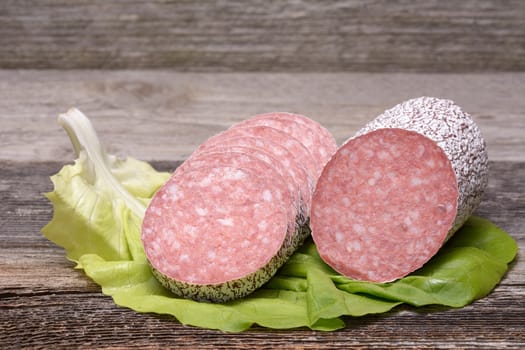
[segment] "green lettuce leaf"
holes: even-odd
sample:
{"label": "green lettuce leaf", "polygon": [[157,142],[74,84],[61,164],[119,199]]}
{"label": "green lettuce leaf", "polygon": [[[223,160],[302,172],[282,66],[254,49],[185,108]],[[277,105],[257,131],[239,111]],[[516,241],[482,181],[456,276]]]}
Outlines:
{"label": "green lettuce leaf", "polygon": [[199,302],[175,297],[158,283],[152,274],[141,244],[140,229],[142,218],[147,204],[155,192],[168,178],[170,174],[157,172],[148,164],[131,158],[121,160],[105,153],[89,120],[77,110],[72,110],[58,118],[69,134],[78,157],[74,164],[66,165],[52,179],[54,190],[46,195],[53,204],[54,216],[42,231],[45,237],[65,248],[68,257],[102,288],[103,293],[112,297],[116,304],[138,311],[171,315],[184,324],[227,331],[242,331],[256,324],[265,327],[279,329],[306,327],[317,330],[330,331],[345,327],[342,316],[360,316],[373,313],[383,313],[402,303],[418,306],[434,304],[456,307],[460,307],[486,295],[499,283],[517,253],[517,244],[509,235],[485,219],[472,217],[423,268],[396,282],[380,284],[352,280],[338,274],[322,261],[312,240],[308,240],[289,260],[267,284],[246,298],[222,304]]}

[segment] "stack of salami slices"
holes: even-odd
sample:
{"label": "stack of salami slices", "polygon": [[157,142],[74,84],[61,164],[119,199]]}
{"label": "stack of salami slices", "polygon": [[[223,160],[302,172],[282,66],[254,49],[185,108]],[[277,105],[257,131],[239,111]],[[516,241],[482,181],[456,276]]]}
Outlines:
{"label": "stack of salami slices", "polygon": [[207,140],[180,166],[152,199],[143,221],[142,238],[146,254],[155,275],[163,285],[179,296],[205,301],[222,302],[242,297],[252,292],[271,278],[277,270],[299,246],[310,232],[308,227],[312,195],[318,178],[336,148],[334,137],[316,122],[303,116],[289,113],[269,113],[250,118]]}

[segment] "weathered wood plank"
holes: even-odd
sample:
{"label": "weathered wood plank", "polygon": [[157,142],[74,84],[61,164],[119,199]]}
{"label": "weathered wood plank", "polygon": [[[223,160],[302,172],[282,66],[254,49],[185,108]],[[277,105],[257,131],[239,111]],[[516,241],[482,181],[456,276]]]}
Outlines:
{"label": "weathered wood plank", "polygon": [[521,349],[525,344],[524,320],[525,291],[500,287],[489,297],[478,301],[464,308],[458,309],[427,307],[420,308],[400,307],[386,314],[346,319],[347,327],[341,331],[328,333],[317,332],[304,329],[298,330],[274,331],[257,328],[241,333],[227,333],[184,326],[167,316],[138,313],[115,305],[110,298],[97,293],[63,293],[27,296],[23,298],[7,297],[0,298],[0,343],[4,349],[27,348],[50,348],[57,349],[84,348],[96,349],[105,348],[133,348],[150,349],[167,347],[181,349],[260,349],[264,348],[295,349],[313,349],[328,348],[337,349],[374,347],[407,349],[412,348],[452,349],[463,348]]}
{"label": "weathered wood plank", "polygon": [[430,71],[438,72],[497,71],[523,71],[525,67],[525,3],[519,0],[449,1],[401,1],[330,0],[321,2],[305,0],[289,2],[275,1],[219,1],[121,0],[108,2],[103,0],[85,1],[46,0],[42,1],[2,1],[0,5],[0,68],[163,68],[198,71]]}
{"label": "weathered wood plank", "polygon": [[404,100],[423,95],[428,95],[452,99],[475,117],[486,139],[491,160],[525,160],[525,138],[523,120],[525,113],[525,73],[489,74],[378,74],[346,73],[329,74],[243,73],[180,73],[164,71],[0,71],[0,159],[23,161],[71,161],[72,151],[67,137],[56,121],[56,116],[75,105],[91,118],[102,139],[111,152],[147,160],[183,160],[206,138],[225,129],[235,122],[257,113],[279,110],[301,113],[318,121],[330,130],[340,143],[381,112]]}

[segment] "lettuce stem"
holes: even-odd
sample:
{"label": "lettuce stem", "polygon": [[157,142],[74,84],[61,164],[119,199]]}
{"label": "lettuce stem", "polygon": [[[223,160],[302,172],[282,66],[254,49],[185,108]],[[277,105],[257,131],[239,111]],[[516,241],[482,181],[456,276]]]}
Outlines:
{"label": "lettuce stem", "polygon": [[143,218],[146,209],[144,205],[136,199],[120,184],[112,173],[110,163],[101,143],[93,126],[89,119],[81,112],[77,109],[73,108],[66,113],[59,115],[58,120],[59,124],[65,129],[72,143],[75,152],[78,157],[82,151],[85,151],[88,161],[93,166],[89,168],[93,171],[93,176],[102,180],[113,190],[114,194],[123,200],[131,211],[141,219]]}

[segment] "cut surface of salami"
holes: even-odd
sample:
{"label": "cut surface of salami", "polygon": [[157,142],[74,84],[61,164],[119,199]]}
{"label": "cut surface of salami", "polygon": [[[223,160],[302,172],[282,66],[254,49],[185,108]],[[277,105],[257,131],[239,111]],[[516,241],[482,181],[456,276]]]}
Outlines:
{"label": "cut surface of salami", "polygon": [[380,129],[351,140],[340,149],[327,165],[320,179],[314,196],[311,222],[314,240],[322,258],[340,273],[358,279],[383,282],[393,280],[418,268],[437,252],[445,240],[455,218],[458,193],[454,172],[443,150],[431,140],[417,133],[400,129]]}
{"label": "cut surface of salami", "polygon": [[312,235],[324,260],[334,268],[348,277],[376,282],[389,282],[405,276],[420,267],[430,259],[450,236],[462,225],[478,206],[487,183],[488,159],[484,141],[478,128],[470,116],[451,101],[430,97],[422,97],[406,101],[386,111],[367,125],[340,147],[326,166],[319,180],[312,202],[311,221]]}
{"label": "cut surface of salami", "polygon": [[290,152],[282,146],[272,141],[265,138],[246,136],[238,137],[223,137],[222,140],[215,142],[210,145],[203,145],[200,150],[192,155],[192,158],[201,156],[201,154],[212,152],[217,152],[242,151],[253,156],[261,159],[268,163],[276,169],[292,188],[295,188],[293,197],[296,203],[299,203],[299,207],[306,218],[309,217],[310,209],[311,197],[313,190],[310,186],[310,180],[304,166],[298,162]]}
{"label": "cut surface of salami", "polygon": [[278,204],[279,191],[268,181],[247,170],[231,167],[215,167],[207,169],[197,169],[172,177],[159,191],[149,206],[143,224],[142,237],[146,254],[154,270],[168,278],[179,282],[188,287],[181,294],[200,297],[199,293],[208,292],[218,300],[227,300],[235,291],[221,295],[222,284],[236,281],[242,290],[243,279],[264,268],[278,254],[286,240],[289,224],[287,209]]}

